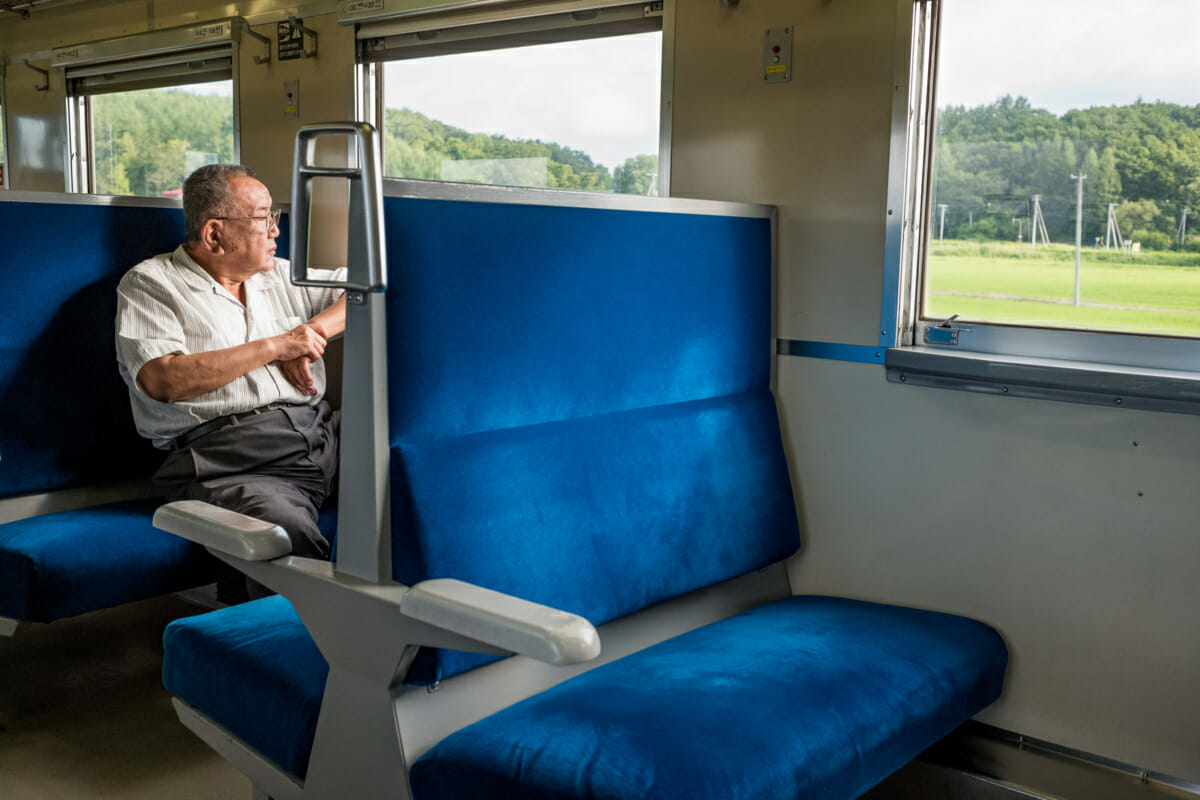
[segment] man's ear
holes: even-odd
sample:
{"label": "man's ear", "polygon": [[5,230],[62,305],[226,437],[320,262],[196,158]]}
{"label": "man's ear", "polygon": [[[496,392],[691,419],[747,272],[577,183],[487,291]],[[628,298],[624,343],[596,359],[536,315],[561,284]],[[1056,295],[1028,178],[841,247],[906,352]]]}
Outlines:
{"label": "man's ear", "polygon": [[223,250],[220,239],[223,230],[218,220],[210,219],[205,222],[200,233],[200,244],[203,249],[215,255],[221,254]]}

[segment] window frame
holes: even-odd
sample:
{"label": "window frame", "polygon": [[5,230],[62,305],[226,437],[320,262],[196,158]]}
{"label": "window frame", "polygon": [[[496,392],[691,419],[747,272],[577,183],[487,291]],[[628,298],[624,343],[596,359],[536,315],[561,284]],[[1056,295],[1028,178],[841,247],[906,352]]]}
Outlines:
{"label": "window frame", "polygon": [[[554,18],[588,14],[598,11],[641,7],[643,16],[660,18],[661,36],[657,195],[670,196],[670,159],[674,53],[675,0],[577,0],[573,2],[513,3],[500,0],[465,7],[460,3],[447,3],[430,0],[414,10],[410,1],[405,10],[376,12],[368,16],[339,9],[339,23],[356,25],[356,113],[360,121],[368,122],[381,131],[385,108],[382,64],[394,60],[367,53],[389,36],[394,44],[400,36],[415,38],[432,31],[452,31],[454,41],[443,51],[412,43],[423,50],[412,58],[503,48],[506,40],[516,45],[531,35],[544,35],[576,30],[586,33],[587,24],[575,26],[546,26]],[[594,37],[582,36],[560,36],[556,41],[569,41]],[[483,45],[474,49],[467,46],[474,39]]]}
{"label": "window frame", "polygon": [[[6,80],[6,65],[4,59],[0,57],[0,168],[4,169],[5,173],[9,172],[9,161],[6,156],[10,140],[7,124],[7,115],[4,110],[6,106],[5,84]],[[10,188],[11,180],[10,174],[0,174],[0,191],[6,191]]]}
{"label": "window frame", "polygon": [[[55,48],[50,65],[63,69],[66,87],[67,151],[67,192],[96,195],[92,98],[98,95],[158,88],[181,87],[221,79],[232,80],[233,147],[234,161],[240,163],[241,149],[239,57],[240,33],[245,20],[238,16],[125,37]],[[94,90],[97,77],[110,79],[102,89]],[[188,68],[197,61],[204,62],[201,69]],[[221,64],[226,60],[230,62],[227,70]]]}
{"label": "window frame", "polygon": [[885,231],[884,277],[879,345],[886,349],[887,380],[899,383],[1132,408],[1200,413],[1200,339],[1162,335],[921,318],[921,305],[927,237],[932,211],[932,157],[935,135],[940,10],[943,0],[897,0],[897,32]]}

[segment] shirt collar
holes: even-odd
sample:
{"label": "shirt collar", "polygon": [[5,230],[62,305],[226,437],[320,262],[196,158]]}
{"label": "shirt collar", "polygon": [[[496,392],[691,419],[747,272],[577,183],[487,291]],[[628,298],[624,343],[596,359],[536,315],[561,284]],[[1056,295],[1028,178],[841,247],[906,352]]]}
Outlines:
{"label": "shirt collar", "polygon": [[181,279],[191,288],[200,291],[211,291],[220,285],[198,264],[194,260],[187,251],[186,245],[182,244],[177,247],[173,255],[173,261],[180,270]]}
{"label": "shirt collar", "polygon": [[[173,254],[174,263],[180,268],[180,274],[184,282],[191,288],[198,291],[217,292],[223,289],[219,283],[190,256],[185,245],[181,243]],[[278,266],[278,259],[276,259],[276,269],[269,272],[257,273],[245,281],[244,285],[248,290],[265,291],[275,288],[279,283],[280,279],[277,272]]]}

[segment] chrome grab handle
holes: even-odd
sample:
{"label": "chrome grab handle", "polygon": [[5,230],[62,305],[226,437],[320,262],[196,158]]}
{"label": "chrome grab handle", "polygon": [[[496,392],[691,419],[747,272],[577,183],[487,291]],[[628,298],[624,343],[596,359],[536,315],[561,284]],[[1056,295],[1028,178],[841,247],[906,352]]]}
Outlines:
{"label": "chrome grab handle", "polygon": [[[291,280],[295,285],[346,289],[349,302],[360,304],[365,301],[363,294],[386,291],[387,277],[383,227],[381,162],[378,132],[370,124],[357,122],[336,122],[304,126],[296,134],[290,224]],[[350,180],[347,265],[349,278],[345,282],[312,280],[308,279],[308,262],[309,226],[312,202],[312,180],[320,177],[342,177]],[[330,134],[350,135],[355,139],[357,158],[355,167],[320,167],[315,164],[315,145],[318,137]]]}

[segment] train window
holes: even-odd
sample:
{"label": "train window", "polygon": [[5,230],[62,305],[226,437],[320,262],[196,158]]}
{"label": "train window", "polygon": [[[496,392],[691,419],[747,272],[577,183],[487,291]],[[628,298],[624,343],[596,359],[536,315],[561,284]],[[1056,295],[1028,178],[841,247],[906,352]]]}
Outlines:
{"label": "train window", "polygon": [[1200,88],[1188,61],[1200,7],[1166,0],[1140,2],[1136,25],[1129,24],[1128,4],[1087,0],[1015,0],[1005,3],[916,1],[908,61],[900,68],[910,88],[907,106],[894,110],[894,127],[906,126],[907,136],[894,136],[889,206],[900,205],[904,216],[888,220],[889,295],[884,306],[882,343],[1160,369],[1195,369],[1196,337],[1200,337],[1200,229],[1188,220],[1200,207]]}
{"label": "train window", "polygon": [[402,20],[360,28],[362,58],[375,81],[376,126],[382,131],[385,175],[407,178],[642,194],[667,194],[662,124],[663,5],[641,3],[513,20],[498,16],[463,24],[457,17]]}
{"label": "train window", "polygon": [[232,81],[219,81],[168,88],[149,89],[89,96],[90,141],[92,154],[89,191],[101,194],[149,196],[180,196],[184,179],[195,169],[208,163],[226,163],[234,160]]}
{"label": "train window", "polygon": [[71,143],[71,188],[76,191],[105,194],[179,197],[185,177],[194,169],[208,163],[236,161],[238,157],[235,66],[232,20],[55,50],[53,64],[63,67],[69,96]]}

